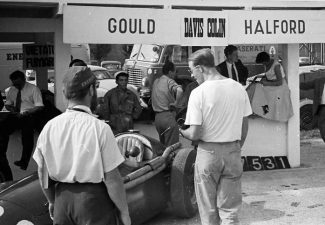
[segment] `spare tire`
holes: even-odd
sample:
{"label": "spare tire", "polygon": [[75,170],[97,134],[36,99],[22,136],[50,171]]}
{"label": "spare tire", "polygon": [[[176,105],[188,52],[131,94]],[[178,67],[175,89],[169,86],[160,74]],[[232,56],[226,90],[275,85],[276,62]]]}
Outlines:
{"label": "spare tire", "polygon": [[196,150],[190,148],[186,148],[180,150],[176,155],[174,161],[173,159],[171,174],[170,187],[172,210],[175,215],[180,217],[187,218],[193,217],[197,212],[197,204],[195,195],[194,184],[194,167],[196,155]]}

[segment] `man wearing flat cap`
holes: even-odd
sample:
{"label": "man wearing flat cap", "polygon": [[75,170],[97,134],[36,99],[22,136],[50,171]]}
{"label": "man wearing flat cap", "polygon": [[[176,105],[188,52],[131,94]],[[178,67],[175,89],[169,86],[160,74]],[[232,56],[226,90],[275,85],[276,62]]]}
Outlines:
{"label": "man wearing flat cap", "polygon": [[38,165],[38,173],[42,189],[49,203],[49,210],[55,224],[65,225],[72,224],[89,224],[94,225],[109,224],[113,225],[120,224],[119,220],[125,225],[131,225],[126,199],[126,195],[121,177],[117,168],[124,160],[117,145],[115,138],[109,125],[97,119],[92,113],[90,109],[93,99],[97,99],[96,88],[96,78],[89,68],[76,66],[69,69],[64,78],[64,94],[68,101],[68,108],[65,113],[58,116],[47,123],[41,133],[33,157]]}
{"label": "man wearing flat cap", "polygon": [[133,119],[137,119],[140,115],[142,111],[142,108],[136,95],[132,91],[127,88],[128,80],[129,75],[124,71],[118,71],[115,75],[117,87],[112,89],[105,94],[104,99],[103,109],[100,114],[105,120],[109,120],[114,133],[119,133],[126,132],[130,129],[133,129]]}

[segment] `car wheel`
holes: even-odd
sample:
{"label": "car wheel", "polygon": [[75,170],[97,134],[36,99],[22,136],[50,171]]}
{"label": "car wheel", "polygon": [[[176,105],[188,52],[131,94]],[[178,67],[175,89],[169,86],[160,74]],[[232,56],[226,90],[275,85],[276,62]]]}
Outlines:
{"label": "car wheel", "polygon": [[193,217],[197,211],[197,204],[195,195],[194,184],[194,166],[196,155],[196,150],[188,148],[182,149],[178,152],[173,161],[172,166],[170,186],[172,210],[175,215],[180,217],[187,218]]}
{"label": "car wheel", "polygon": [[304,130],[310,130],[314,128],[314,124],[313,109],[311,104],[308,104],[301,107],[300,108],[300,128]]}

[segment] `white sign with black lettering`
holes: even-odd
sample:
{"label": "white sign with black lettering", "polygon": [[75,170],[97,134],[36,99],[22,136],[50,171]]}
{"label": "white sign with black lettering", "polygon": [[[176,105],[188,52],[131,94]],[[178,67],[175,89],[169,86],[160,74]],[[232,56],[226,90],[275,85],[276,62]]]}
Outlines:
{"label": "white sign with black lettering", "polygon": [[98,43],[121,44],[146,43],[151,43],[177,44],[180,42],[178,18],[175,13],[169,13],[165,10],[157,9],[117,8],[119,7],[102,7],[66,6],[64,9],[64,29],[63,38],[65,43]]}
{"label": "white sign with black lettering", "polygon": [[227,30],[228,22],[227,15],[225,12],[211,11],[203,11],[187,10],[179,11],[180,20],[181,28],[181,45],[196,46],[223,46],[227,45],[228,41],[228,28]]}
{"label": "white sign with black lettering", "polygon": [[302,43],[306,42],[311,43],[318,43],[325,40],[325,24],[324,20],[325,16],[325,12],[319,11],[281,11],[267,10],[259,11],[243,11],[237,10],[235,11],[228,11],[229,25],[229,43],[234,44],[245,44],[254,43],[258,44],[271,43]]}

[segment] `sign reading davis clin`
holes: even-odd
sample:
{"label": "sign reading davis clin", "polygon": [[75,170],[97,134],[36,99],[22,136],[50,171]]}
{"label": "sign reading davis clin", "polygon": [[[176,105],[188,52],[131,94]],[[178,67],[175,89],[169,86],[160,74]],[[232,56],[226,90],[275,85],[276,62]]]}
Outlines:
{"label": "sign reading davis clin", "polygon": [[245,29],[245,34],[297,34],[301,34],[305,33],[305,21],[303,20],[250,20],[246,20],[244,21]]}
{"label": "sign reading davis clin", "polygon": [[127,19],[123,18],[119,19],[111,18],[109,19],[108,20],[108,31],[111,33],[118,33],[123,34],[127,33],[132,34],[151,34],[155,33],[155,20],[151,19],[144,20],[142,19]]}
{"label": "sign reading davis clin", "polygon": [[226,20],[225,18],[193,18],[185,17],[184,20],[184,37],[189,38],[197,37],[201,38],[206,37],[221,38],[225,38],[226,36],[225,30]]}

